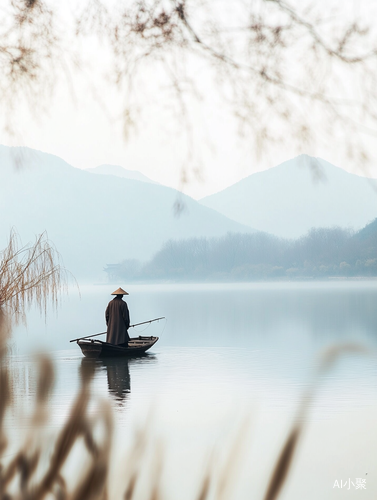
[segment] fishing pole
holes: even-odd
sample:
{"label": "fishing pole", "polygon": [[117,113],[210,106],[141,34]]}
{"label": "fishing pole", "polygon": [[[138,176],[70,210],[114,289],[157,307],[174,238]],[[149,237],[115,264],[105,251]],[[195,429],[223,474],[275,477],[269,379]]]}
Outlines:
{"label": "fishing pole", "polygon": [[[102,332],[97,334],[96,334],[70,340],[70,342],[74,342],[76,341],[90,338],[106,334],[108,332]],[[165,319],[165,317],[162,317],[158,318],[150,320],[135,324],[129,326],[129,328],[135,327],[141,325],[149,323],[163,319]]]}

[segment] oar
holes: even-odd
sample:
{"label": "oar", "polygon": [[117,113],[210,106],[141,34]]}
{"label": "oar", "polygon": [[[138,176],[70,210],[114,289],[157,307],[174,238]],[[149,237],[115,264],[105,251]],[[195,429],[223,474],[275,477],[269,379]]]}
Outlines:
{"label": "oar", "polygon": [[[72,340],[70,340],[70,342],[74,342],[76,341],[94,337],[106,334],[108,332],[102,332],[97,334],[96,334],[74,339]],[[165,317],[161,317],[159,318],[158,318],[143,322],[131,325],[128,327],[130,328],[145,324],[149,323],[163,319],[165,319]]]}

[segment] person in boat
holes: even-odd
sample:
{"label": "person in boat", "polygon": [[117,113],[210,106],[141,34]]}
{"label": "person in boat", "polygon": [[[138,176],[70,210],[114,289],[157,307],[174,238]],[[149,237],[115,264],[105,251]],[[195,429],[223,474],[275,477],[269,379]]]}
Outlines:
{"label": "person in boat", "polygon": [[123,295],[130,295],[120,287],[110,295],[115,295],[114,299],[110,301],[106,309],[105,315],[107,328],[107,333],[106,342],[116,345],[127,346],[130,339],[128,333],[128,329],[130,325],[130,317],[127,304],[123,299]]}

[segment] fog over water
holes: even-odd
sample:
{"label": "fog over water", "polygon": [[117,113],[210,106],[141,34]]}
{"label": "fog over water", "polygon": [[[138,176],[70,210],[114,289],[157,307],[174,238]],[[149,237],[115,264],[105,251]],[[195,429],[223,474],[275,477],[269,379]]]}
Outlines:
{"label": "fog over water", "polygon": [[[377,491],[377,434],[375,427],[377,412],[377,307],[377,281],[341,281],[343,282],[179,285],[134,285],[125,288],[130,294],[127,299],[133,323],[164,315],[168,320],[137,329],[136,335],[159,335],[160,339],[147,357],[131,360],[97,361],[93,388],[96,396],[110,396],[116,416],[116,447],[121,454],[125,452],[136,428],[149,418],[148,433],[164,443],[165,467],[170,489],[184,500],[195,492],[210,452],[215,449],[217,463],[221,464],[245,419],[248,423],[232,499],[261,498],[275,459],[294,419],[300,399],[312,380],[319,354],[333,343],[355,342],[367,347],[367,355],[343,355],[319,382],[293,468],[282,498],[297,499],[337,498],[346,494],[351,498],[374,498]],[[57,316],[49,311],[46,322],[36,311],[30,311],[27,328],[21,325],[16,328],[11,343],[11,360],[18,405],[32,399],[34,370],[31,352],[42,347],[56,359],[57,381],[50,403],[53,415],[52,428],[64,421],[78,387],[78,370],[84,359],[77,345],[68,341],[73,338],[105,331],[104,311],[114,285],[94,286],[80,286],[81,298],[73,288],[63,299]],[[367,477],[367,491],[341,491],[333,488],[334,481]]]}

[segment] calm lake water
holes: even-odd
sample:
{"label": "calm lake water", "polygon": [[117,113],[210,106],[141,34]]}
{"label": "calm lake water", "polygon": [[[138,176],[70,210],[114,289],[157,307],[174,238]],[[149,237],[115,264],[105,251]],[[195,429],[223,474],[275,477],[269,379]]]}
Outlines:
{"label": "calm lake water", "polygon": [[[132,360],[97,361],[93,389],[95,397],[110,397],[114,409],[116,424],[115,450],[122,456],[127,452],[136,429],[147,421],[152,448],[159,442],[163,444],[164,482],[167,498],[195,499],[209,456],[213,457],[214,474],[221,475],[233,444],[242,430],[241,446],[232,458],[237,472],[228,499],[262,499],[268,479],[281,446],[296,416],[302,396],[311,385],[323,350],[334,344],[355,343],[366,348],[366,354],[343,354],[315,385],[315,395],[304,424],[304,432],[287,482],[280,498],[289,500],[376,498],[377,487],[377,281],[345,281],[320,283],[281,283],[198,285],[130,285],[127,299],[133,323],[164,315],[168,320],[135,329],[135,335],[157,335],[161,338],[146,357]],[[79,370],[83,360],[80,348],[69,339],[104,331],[104,312],[114,286],[80,286],[81,298],[75,288],[62,298],[58,313],[49,312],[46,320],[35,311],[30,311],[27,327],[21,325],[15,329],[11,342],[11,360],[17,404],[26,406],[34,400],[35,365],[32,352],[42,349],[52,355],[56,361],[57,379],[49,405],[52,413],[51,426],[58,428],[66,418],[79,386]],[[366,479],[366,491],[354,487],[357,478]],[[14,419],[14,426],[28,426],[27,418]],[[346,487],[334,488],[335,481],[349,480]]]}

